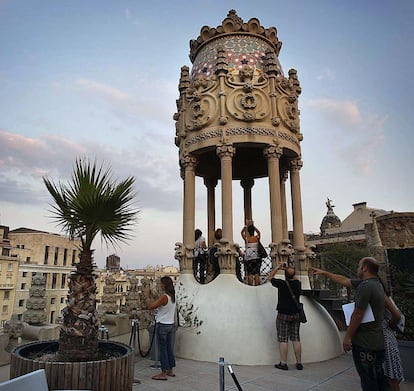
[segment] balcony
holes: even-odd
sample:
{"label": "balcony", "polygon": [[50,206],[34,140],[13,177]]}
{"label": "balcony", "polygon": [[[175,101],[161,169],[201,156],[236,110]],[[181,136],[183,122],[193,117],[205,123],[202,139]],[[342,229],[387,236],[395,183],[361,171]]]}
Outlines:
{"label": "balcony", "polygon": [[15,286],[14,284],[0,284],[0,290],[12,290],[16,287]]}

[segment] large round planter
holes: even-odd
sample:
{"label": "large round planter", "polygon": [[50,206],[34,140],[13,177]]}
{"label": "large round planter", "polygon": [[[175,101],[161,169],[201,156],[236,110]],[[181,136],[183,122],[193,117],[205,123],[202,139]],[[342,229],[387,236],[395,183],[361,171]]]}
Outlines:
{"label": "large round planter", "polygon": [[404,376],[407,381],[414,382],[414,370],[413,372],[414,364],[414,341],[398,340],[398,344],[402,363],[404,372]]}
{"label": "large round planter", "polygon": [[86,389],[96,391],[131,391],[133,379],[133,350],[127,345],[118,342],[108,341],[99,341],[99,351],[115,353],[113,358],[102,359],[94,361],[77,362],[41,361],[29,358],[33,353],[42,352],[57,352],[58,348],[58,340],[50,340],[48,341],[38,341],[18,346],[13,351],[11,355],[10,372],[10,378],[14,378],[38,369],[45,369],[46,376],[48,384],[50,390],[67,389],[75,390],[78,389]]}

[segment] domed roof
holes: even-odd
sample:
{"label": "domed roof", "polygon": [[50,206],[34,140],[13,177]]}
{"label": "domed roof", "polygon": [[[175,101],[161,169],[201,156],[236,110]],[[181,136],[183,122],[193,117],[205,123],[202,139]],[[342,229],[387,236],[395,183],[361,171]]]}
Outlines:
{"label": "domed roof", "polygon": [[342,223],[338,216],[333,212],[334,205],[332,205],[331,201],[328,197],[326,204],[328,210],[322,221],[320,228],[321,232],[321,234],[324,234],[326,229],[338,227],[340,227]]}

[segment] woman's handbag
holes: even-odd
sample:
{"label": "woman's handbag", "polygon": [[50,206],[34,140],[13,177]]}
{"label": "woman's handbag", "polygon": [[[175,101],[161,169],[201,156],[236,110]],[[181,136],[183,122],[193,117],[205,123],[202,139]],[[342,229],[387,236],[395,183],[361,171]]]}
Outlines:
{"label": "woman's handbag", "polygon": [[268,256],[266,249],[264,247],[260,241],[258,241],[257,244],[258,254],[259,258],[267,258]]}
{"label": "woman's handbag", "polygon": [[294,302],[298,310],[298,312],[301,324],[302,323],[306,323],[307,321],[306,315],[303,308],[303,303],[298,303],[298,302],[293,292],[289,283],[285,279],[285,282],[288,288]]}

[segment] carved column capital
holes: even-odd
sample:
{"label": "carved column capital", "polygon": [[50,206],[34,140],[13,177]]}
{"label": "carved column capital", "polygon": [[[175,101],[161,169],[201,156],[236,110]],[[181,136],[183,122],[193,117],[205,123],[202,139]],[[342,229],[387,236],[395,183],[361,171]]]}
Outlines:
{"label": "carved column capital", "polygon": [[186,169],[195,170],[196,165],[197,167],[198,160],[196,157],[189,154],[185,154],[180,160],[181,167],[183,167],[186,171]]}
{"label": "carved column capital", "polygon": [[268,160],[273,158],[274,159],[280,159],[283,153],[283,149],[281,147],[275,146],[268,146],[263,150],[263,154]]}
{"label": "carved column capital", "polygon": [[228,157],[232,158],[234,155],[236,151],[236,148],[231,144],[222,144],[217,146],[216,152],[220,159],[225,158],[223,157]]}
{"label": "carved column capital", "polygon": [[292,172],[296,172],[300,171],[303,166],[303,161],[299,158],[295,159],[290,161],[290,168]]}
{"label": "carved column capital", "polygon": [[217,186],[218,182],[217,178],[205,177],[204,179],[204,183],[207,188],[213,188],[213,189]]}
{"label": "carved column capital", "polygon": [[176,242],[178,243],[175,243],[175,253],[174,258],[179,261],[180,267],[180,272],[183,273],[191,273],[192,271],[192,266],[194,255],[194,246],[190,245],[191,246],[186,246],[186,245],[180,242]]}
{"label": "carved column capital", "polygon": [[245,178],[240,181],[241,188],[242,187],[244,189],[251,189],[254,185],[254,179],[252,178]]}

